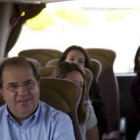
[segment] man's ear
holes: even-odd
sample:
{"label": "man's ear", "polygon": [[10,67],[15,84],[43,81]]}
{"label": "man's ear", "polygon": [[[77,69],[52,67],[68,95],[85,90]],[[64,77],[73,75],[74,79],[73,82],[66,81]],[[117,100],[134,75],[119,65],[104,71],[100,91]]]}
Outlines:
{"label": "man's ear", "polygon": [[5,102],[5,101],[3,97],[3,91],[1,87],[0,88],[0,106],[6,103]]}

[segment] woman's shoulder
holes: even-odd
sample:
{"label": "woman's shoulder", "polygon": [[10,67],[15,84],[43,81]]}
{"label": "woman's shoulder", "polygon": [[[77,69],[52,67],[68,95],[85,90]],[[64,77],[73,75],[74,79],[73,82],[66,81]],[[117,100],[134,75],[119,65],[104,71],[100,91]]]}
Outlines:
{"label": "woman's shoulder", "polygon": [[88,129],[89,129],[96,125],[97,123],[97,119],[93,108],[90,100],[87,100],[86,111],[87,116],[86,117],[86,125]]}
{"label": "woman's shoulder", "polygon": [[131,80],[132,83],[138,80],[138,76],[134,76]]}
{"label": "woman's shoulder", "polygon": [[86,108],[87,112],[89,112],[93,111],[94,113],[94,111],[91,100],[89,98],[86,102]]}
{"label": "woman's shoulder", "polygon": [[130,87],[135,87],[140,85],[140,77],[139,76],[135,76],[131,79],[130,83]]}
{"label": "woman's shoulder", "polygon": [[130,93],[133,97],[134,96],[140,95],[140,78],[137,76],[136,76],[132,78],[130,85]]}
{"label": "woman's shoulder", "polygon": [[90,106],[92,103],[90,99],[89,98],[86,102],[86,106]]}

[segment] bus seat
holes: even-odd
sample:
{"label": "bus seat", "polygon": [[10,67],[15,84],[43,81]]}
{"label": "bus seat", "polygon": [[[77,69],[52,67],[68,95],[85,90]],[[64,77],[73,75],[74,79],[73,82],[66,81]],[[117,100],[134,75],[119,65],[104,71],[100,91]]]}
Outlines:
{"label": "bus seat", "polygon": [[86,48],[85,50],[87,51],[90,57],[90,58],[98,60],[100,63],[101,61],[102,66],[101,75],[107,70],[105,69],[109,69],[108,68],[113,66],[114,61],[116,57],[116,53],[112,50],[106,49],[90,48]]}
{"label": "bus seat", "polygon": [[[97,82],[101,73],[102,67],[102,66],[100,62],[101,61],[99,61],[96,59],[90,59],[91,61],[91,65],[92,63],[91,67],[93,74],[96,80]],[[58,59],[54,59],[50,60],[49,63],[48,61],[46,65],[47,67],[50,66],[56,66],[58,61]]]}
{"label": "bus seat", "polygon": [[77,116],[77,110],[82,94],[81,88],[74,82],[67,80],[55,78],[50,78],[44,77],[46,78],[41,78],[40,91],[40,99],[56,109],[60,110],[63,112],[64,112],[69,115],[72,121],[74,129],[74,133],[75,133],[76,140],[82,140],[81,132],[79,126],[79,124]]}
{"label": "bus seat", "polygon": [[39,72],[40,72],[40,76],[43,77],[48,77],[52,75],[52,73],[56,67],[54,66],[50,67],[42,67],[38,68]]}
{"label": "bus seat", "polygon": [[[40,76],[43,77],[51,77],[51,76],[53,72],[56,67],[57,66],[50,66],[46,67],[42,67],[38,68],[39,72],[40,72]],[[93,78],[93,74],[92,73],[89,69],[85,68],[84,68],[86,79],[87,86],[87,90],[89,91]]]}
{"label": "bus seat", "polygon": [[96,59],[91,58],[90,61],[91,59],[91,71],[92,71],[95,78],[98,83],[98,80],[100,76],[102,69],[102,65],[100,61]]}
{"label": "bus seat", "polygon": [[[84,68],[86,75],[87,84],[88,84],[88,91],[89,91],[93,79],[93,75],[92,73],[91,70],[87,69],[87,68]],[[46,67],[56,67],[57,66],[58,59],[54,59],[49,61],[48,63],[46,64]],[[41,68],[40,70],[41,70],[42,75],[45,75],[45,74],[43,74],[43,69]],[[48,69],[51,69],[51,68],[48,68]],[[94,59],[93,60],[94,61]],[[96,61],[96,60],[95,60]],[[98,60],[97,60],[98,61]],[[99,62],[100,63],[100,62]],[[98,66],[97,66],[98,67]],[[42,69],[42,70],[41,69]],[[45,72],[44,72],[45,73]]]}
{"label": "bus seat", "polygon": [[49,66],[56,66],[59,59],[53,59],[51,60],[46,63],[47,68]]}
{"label": "bus seat", "polygon": [[89,92],[92,82],[93,78],[93,74],[92,74],[91,70],[90,70],[86,68],[84,68],[86,78],[87,88],[87,99],[89,99]]}
{"label": "bus seat", "polygon": [[52,49],[30,49],[28,50],[24,50],[20,52],[19,52],[18,56],[22,56],[35,59],[39,61],[42,67],[46,65],[47,62],[53,59],[58,58],[61,56],[62,52],[58,50]]}
{"label": "bus seat", "polygon": [[[89,92],[90,88],[90,87],[92,83],[93,77],[93,73],[96,80],[97,82],[100,75],[102,67],[101,63],[97,60],[95,59],[91,59],[92,65],[91,69],[92,69],[92,73],[91,71],[91,70],[90,70],[86,68],[84,68],[86,75],[86,80],[88,85],[86,86],[88,86],[87,89]],[[49,60],[51,61],[47,62],[46,67],[50,67],[57,66],[58,59],[52,59],[54,60]],[[41,72],[44,76],[43,72],[44,71]]]}
{"label": "bus seat", "polygon": [[[91,48],[93,49],[86,49],[89,54],[90,58],[96,59],[100,61],[102,66],[102,68],[100,76],[98,80],[98,83],[99,87],[102,97],[104,104],[105,111],[107,120],[107,130],[106,134],[103,135],[103,140],[105,139],[106,140],[110,139],[117,140],[125,139],[126,124],[126,120],[125,118],[121,118],[119,117],[120,115],[119,96],[119,91],[118,82],[116,78],[113,70],[113,66],[116,55],[116,54],[114,51],[106,49],[96,49]],[[125,128],[123,130],[121,129],[120,128],[121,125],[121,128]]]}
{"label": "bus seat", "polygon": [[[86,77],[88,84],[88,91],[89,91],[91,84],[91,83],[93,79],[93,75],[94,72],[94,78],[95,76],[98,80],[99,75],[100,77],[101,69],[102,67],[100,62],[99,61],[95,59],[91,59],[92,63],[92,69],[95,71],[92,73],[91,71],[92,70],[90,70],[86,68],[84,68],[84,69],[86,73]],[[52,59],[54,60],[49,60],[51,61],[47,62],[46,67],[50,67],[57,66],[58,59]],[[94,69],[93,68],[94,66]]]}
{"label": "bus seat", "polygon": [[37,68],[41,67],[41,64],[39,63],[40,62],[35,59],[31,58],[27,58],[28,60],[35,64]]}
{"label": "bus seat", "polygon": [[[51,77],[51,76],[53,72],[56,67],[57,66],[49,66],[51,67],[47,66],[49,67],[41,67],[38,69],[40,73],[40,76],[43,77]],[[91,83],[92,85],[93,75],[92,73],[89,69],[85,68],[84,68],[86,78],[87,90],[87,99],[89,99],[89,94],[88,94],[90,89]]]}

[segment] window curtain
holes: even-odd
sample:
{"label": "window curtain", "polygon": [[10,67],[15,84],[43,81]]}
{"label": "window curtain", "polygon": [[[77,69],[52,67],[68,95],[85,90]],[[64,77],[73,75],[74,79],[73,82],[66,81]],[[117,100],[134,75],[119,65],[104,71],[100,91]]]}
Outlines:
{"label": "window curtain", "polygon": [[9,56],[8,55],[8,53],[12,48],[16,42],[20,34],[22,27],[22,26],[26,21],[27,20],[34,17],[35,16],[39,14],[42,10],[42,9],[46,7],[46,4],[44,3],[40,4],[15,4],[15,6],[16,12],[14,16],[13,14],[13,18],[12,16],[10,20],[10,25],[13,27],[9,36],[5,50],[4,58],[5,57]]}

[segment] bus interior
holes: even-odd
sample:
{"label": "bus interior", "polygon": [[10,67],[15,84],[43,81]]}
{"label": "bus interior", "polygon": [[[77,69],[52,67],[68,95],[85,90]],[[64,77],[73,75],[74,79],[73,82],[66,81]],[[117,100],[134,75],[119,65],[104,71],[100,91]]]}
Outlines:
{"label": "bus interior", "polygon": [[[94,65],[96,65],[96,69],[93,67],[94,74],[101,88],[101,93],[107,93],[103,97],[106,99],[105,104],[112,107],[107,108],[116,108],[113,112],[109,114],[110,123],[112,124],[111,115],[119,118],[117,126],[118,131],[123,130],[123,140],[135,140],[137,134],[139,130],[139,124],[135,117],[135,115],[132,98],[130,94],[130,83],[135,74],[133,69],[134,67],[134,57],[137,49],[140,44],[140,5],[137,0],[130,1],[122,0],[115,1],[107,0],[55,0],[0,0],[0,62],[8,57],[19,56],[24,56],[30,59],[36,59],[40,63],[36,65],[40,68],[56,64],[57,60],[66,48],[72,45],[79,45],[86,49],[90,57],[93,61]],[[124,125],[120,126],[120,121],[123,121]],[[117,103],[113,106],[111,103]],[[55,49],[55,54],[52,53]]]}

